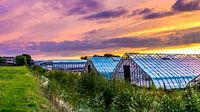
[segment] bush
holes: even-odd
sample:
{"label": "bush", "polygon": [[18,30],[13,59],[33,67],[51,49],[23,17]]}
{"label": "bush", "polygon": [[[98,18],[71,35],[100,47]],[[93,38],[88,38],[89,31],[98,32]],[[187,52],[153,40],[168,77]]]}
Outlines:
{"label": "bush", "polygon": [[0,64],[3,63],[4,63],[4,59],[0,56]]}
{"label": "bush", "polygon": [[135,102],[132,97],[133,93],[131,91],[127,90],[123,91],[121,93],[114,97],[111,107],[110,107],[112,112],[134,112],[136,111],[135,106],[134,107]]}
{"label": "bush", "polygon": [[19,66],[25,66],[23,65],[28,66],[27,60],[26,56],[18,55],[20,56],[16,56],[16,64]]}
{"label": "bush", "polygon": [[80,78],[81,77],[77,74],[69,73],[70,72],[55,71],[51,71],[47,72],[45,76],[46,76],[48,77],[50,81],[56,81],[59,86],[64,90],[68,92],[70,92],[77,91],[78,87],[78,81]]}
{"label": "bush", "polygon": [[[109,110],[113,107],[110,107],[115,104],[119,103],[121,102],[117,102],[120,100],[115,99],[120,96],[121,96],[126,93],[131,93],[132,96],[133,92],[133,91],[131,86],[123,81],[116,80],[113,80],[109,81],[107,86],[105,90],[104,92],[103,90],[103,97],[105,106],[107,110]],[[115,102],[113,105],[113,101],[115,100]]]}
{"label": "bush", "polygon": [[107,80],[106,80],[101,76],[98,74],[94,72],[92,72],[83,74],[82,75],[78,83],[79,85],[79,91],[82,95],[83,94],[90,96],[95,97],[95,95],[100,93],[105,90],[105,89],[107,85]]}
{"label": "bush", "polygon": [[141,89],[140,87],[141,90],[136,89],[134,92],[134,94],[132,96],[132,104],[134,108],[136,111],[137,112],[145,111],[148,112],[152,110],[153,109],[155,110],[153,111],[158,110],[157,107],[158,109],[158,104],[154,93],[154,95],[149,94],[148,95],[149,91],[145,89]]}
{"label": "bush", "polygon": [[160,111],[163,112],[170,112],[168,111],[173,112],[183,112],[184,110],[184,108],[182,104],[183,104],[181,100],[179,98],[175,98],[171,96],[172,97],[165,95],[161,98],[160,107]]}
{"label": "bush", "polygon": [[167,92],[163,90],[153,89],[149,89],[134,87],[130,84],[123,81],[117,80],[107,80],[103,78],[100,74],[94,72],[81,74],[81,75],[74,73],[58,71],[50,71],[45,73],[45,76],[49,78],[49,91],[64,99],[64,100],[68,102],[75,107],[78,111],[97,112],[169,112],[167,111],[174,112],[196,112],[200,111],[200,96],[198,91],[192,91],[192,97],[189,96],[188,92],[184,93],[184,90],[175,90],[171,92]]}
{"label": "bush", "polygon": [[199,92],[195,91],[196,90],[191,90],[192,94],[193,92],[192,96],[190,96],[191,92],[190,94],[187,90],[184,96],[183,97],[184,105],[184,109],[188,112],[200,112],[200,97]]}
{"label": "bush", "polygon": [[35,65],[31,67],[31,70],[36,74],[41,75],[45,74],[46,70],[39,66]]}

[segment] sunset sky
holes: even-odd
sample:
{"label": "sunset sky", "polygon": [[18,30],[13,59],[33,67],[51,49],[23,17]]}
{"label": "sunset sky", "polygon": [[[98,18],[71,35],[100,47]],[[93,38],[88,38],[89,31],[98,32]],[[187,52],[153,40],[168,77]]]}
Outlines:
{"label": "sunset sky", "polygon": [[200,0],[0,0],[0,56],[12,56],[24,53],[28,53],[32,55],[34,59],[56,59],[79,58],[80,56],[109,53],[122,55],[127,52],[177,53],[196,53],[200,54]]}

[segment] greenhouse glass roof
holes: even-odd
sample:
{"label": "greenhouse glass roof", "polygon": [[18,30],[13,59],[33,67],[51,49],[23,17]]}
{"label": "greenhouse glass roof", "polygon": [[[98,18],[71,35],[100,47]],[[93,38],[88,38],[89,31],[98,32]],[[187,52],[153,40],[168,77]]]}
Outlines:
{"label": "greenhouse glass roof", "polygon": [[53,60],[51,61],[55,64],[56,62],[57,64],[62,63],[86,63],[88,61],[86,60]]}
{"label": "greenhouse glass roof", "polygon": [[112,74],[114,70],[121,58],[119,57],[92,57],[91,60],[97,71],[98,72],[102,74],[106,79],[111,79]]}
{"label": "greenhouse glass roof", "polygon": [[190,81],[197,77],[200,73],[200,56],[198,55],[176,55],[156,54],[128,54],[131,59],[138,65],[139,65],[141,69],[143,69],[144,72],[150,76],[154,84],[157,88],[173,89],[180,88],[185,88]]}

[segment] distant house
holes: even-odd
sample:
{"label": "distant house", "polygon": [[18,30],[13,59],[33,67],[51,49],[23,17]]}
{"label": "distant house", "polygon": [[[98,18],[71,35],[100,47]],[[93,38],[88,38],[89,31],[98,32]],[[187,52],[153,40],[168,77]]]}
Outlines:
{"label": "distant house", "polygon": [[11,65],[16,65],[16,58],[14,57],[2,57],[3,61],[0,65],[8,66]]}
{"label": "distant house", "polygon": [[7,65],[11,65],[16,64],[16,58],[14,57],[4,57],[5,62]]}
{"label": "distant house", "polygon": [[114,70],[121,58],[119,57],[113,57],[97,56],[93,56],[95,57],[91,57],[88,61],[86,65],[87,68],[85,69],[88,71],[94,70],[99,73],[107,79],[111,79],[113,74],[113,72]]}
{"label": "distant house", "polygon": [[167,89],[179,89],[186,88],[189,83],[195,79],[199,79],[200,71],[200,55],[194,55],[196,54],[191,55],[185,54],[142,54],[132,53],[128,53],[123,56],[121,60],[118,64],[114,71],[114,75],[113,78],[119,79],[123,79],[135,85],[145,87],[153,87]]}

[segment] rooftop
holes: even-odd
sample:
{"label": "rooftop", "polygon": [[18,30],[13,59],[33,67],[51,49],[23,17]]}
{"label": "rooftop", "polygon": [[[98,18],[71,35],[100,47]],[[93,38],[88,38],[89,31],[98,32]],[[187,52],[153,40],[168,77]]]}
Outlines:
{"label": "rooftop", "polygon": [[170,89],[177,88],[185,88],[190,81],[199,75],[200,75],[200,57],[199,55],[195,55],[177,54],[171,54],[173,55],[167,54],[134,54],[131,53],[127,54],[136,64],[140,66],[144,72],[150,76],[154,83],[157,88],[161,87],[164,88]]}

